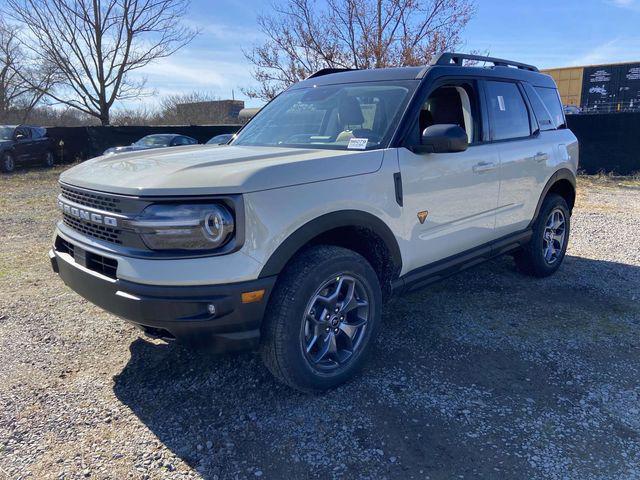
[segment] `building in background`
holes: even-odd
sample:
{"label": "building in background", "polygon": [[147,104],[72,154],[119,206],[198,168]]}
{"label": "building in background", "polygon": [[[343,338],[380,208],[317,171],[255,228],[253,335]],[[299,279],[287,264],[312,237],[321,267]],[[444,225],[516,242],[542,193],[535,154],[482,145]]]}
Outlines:
{"label": "building in background", "polygon": [[548,69],[542,71],[553,77],[558,86],[563,105],[579,107],[583,112],[598,113],[632,111],[640,111],[640,62],[624,63]]}
{"label": "building in background", "polygon": [[244,101],[236,100],[217,100],[210,101],[176,104],[177,119],[187,119],[189,124],[238,124],[240,111],[244,108]]}

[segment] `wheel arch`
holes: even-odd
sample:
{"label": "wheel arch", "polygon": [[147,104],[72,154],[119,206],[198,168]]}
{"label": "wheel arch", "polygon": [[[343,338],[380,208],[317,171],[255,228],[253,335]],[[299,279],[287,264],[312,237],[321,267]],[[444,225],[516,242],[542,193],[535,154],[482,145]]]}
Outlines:
{"label": "wheel arch", "polygon": [[363,256],[371,263],[379,277],[384,293],[390,293],[391,281],[400,274],[402,266],[402,259],[400,249],[394,234],[385,222],[371,213],[359,210],[342,210],[321,215],[301,226],[282,242],[271,255],[260,272],[260,278],[279,274],[296,254],[307,246],[319,244],[327,244],[345,247],[355,251]]}
{"label": "wheel arch", "polygon": [[566,200],[570,213],[571,213],[575,204],[576,192],[576,176],[570,169],[560,169],[554,173],[546,184],[541,194],[536,207],[535,214],[531,223],[530,226],[536,221],[545,198],[551,193],[555,193],[560,195]]}

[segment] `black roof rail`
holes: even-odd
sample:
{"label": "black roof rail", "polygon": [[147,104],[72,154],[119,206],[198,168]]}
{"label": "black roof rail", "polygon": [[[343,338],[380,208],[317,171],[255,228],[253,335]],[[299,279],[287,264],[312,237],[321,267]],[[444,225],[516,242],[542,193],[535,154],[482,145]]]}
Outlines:
{"label": "black roof rail", "polygon": [[314,73],[305,79],[310,79],[315,78],[326,75],[345,72],[358,70],[359,69],[341,68],[324,68]]}
{"label": "black roof rail", "polygon": [[522,70],[526,70],[535,72],[539,72],[539,69],[535,66],[503,59],[479,55],[456,53],[446,52],[441,54],[438,58],[433,61],[431,65],[448,65],[463,66],[463,61],[468,60],[493,63],[494,66],[515,67]]}

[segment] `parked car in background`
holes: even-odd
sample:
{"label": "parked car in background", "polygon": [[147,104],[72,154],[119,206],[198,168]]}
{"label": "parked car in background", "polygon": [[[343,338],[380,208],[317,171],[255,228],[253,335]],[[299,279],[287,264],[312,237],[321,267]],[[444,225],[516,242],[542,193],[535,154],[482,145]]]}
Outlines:
{"label": "parked car in background", "polygon": [[226,144],[230,141],[233,136],[233,134],[221,134],[213,137],[205,143],[211,145],[222,145]]}
{"label": "parked car in background", "polygon": [[46,128],[24,125],[18,125],[16,126],[0,126],[0,169],[4,172],[10,172],[20,165],[42,164],[51,168],[55,163],[55,157],[53,151],[53,145],[51,141],[47,136]]}
{"label": "parked car in background", "polygon": [[135,151],[146,150],[156,148],[190,145],[196,144],[199,142],[195,139],[184,135],[176,134],[152,134],[144,137],[130,145],[126,146],[113,147],[105,150],[104,155],[107,155]]}
{"label": "parked car in background", "polygon": [[572,105],[567,105],[563,107],[565,115],[569,115],[578,114],[582,113],[582,111],[579,107]]}

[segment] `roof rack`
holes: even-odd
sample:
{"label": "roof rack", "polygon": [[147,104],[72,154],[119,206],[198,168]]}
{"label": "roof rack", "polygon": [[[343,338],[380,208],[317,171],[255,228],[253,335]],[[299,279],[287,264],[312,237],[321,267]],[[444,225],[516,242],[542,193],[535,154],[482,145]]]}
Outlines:
{"label": "roof rack", "polygon": [[324,68],[314,73],[305,79],[310,79],[315,78],[326,75],[351,71],[357,70],[359,69],[341,68]]}
{"label": "roof rack", "polygon": [[494,66],[509,67],[515,67],[522,70],[526,70],[536,72],[540,70],[535,66],[498,58],[469,54],[445,52],[440,55],[431,65],[448,65],[463,66],[463,61],[468,60],[493,63]]}

